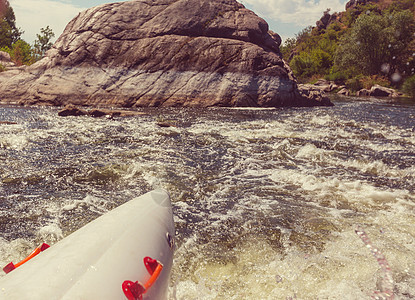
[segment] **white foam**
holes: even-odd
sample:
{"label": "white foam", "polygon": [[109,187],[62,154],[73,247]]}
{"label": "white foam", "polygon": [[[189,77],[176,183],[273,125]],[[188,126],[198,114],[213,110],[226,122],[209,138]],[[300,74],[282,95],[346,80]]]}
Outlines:
{"label": "white foam", "polygon": [[24,134],[10,134],[6,136],[5,136],[0,139],[0,148],[11,149],[18,151],[20,151],[24,149],[28,143],[29,142],[28,137]]}
{"label": "white foam", "polygon": [[52,223],[51,223],[40,228],[37,233],[37,239],[48,243],[55,243],[60,240],[64,237],[63,234],[62,230],[58,224]]}
{"label": "white foam", "polygon": [[[378,263],[364,244],[354,232],[354,227],[346,225],[336,238],[329,240],[321,253],[308,253],[298,249],[292,248],[284,254],[270,247],[268,243],[260,239],[250,241],[233,250],[237,257],[237,262],[221,263],[215,263],[201,262],[194,271],[194,276],[180,278],[178,282],[174,283],[171,291],[176,296],[171,299],[212,299],[210,297],[228,299],[287,299],[291,298],[304,299],[366,299],[379,289],[378,283],[382,278]],[[369,234],[390,263],[395,278],[399,278],[400,274],[405,274],[404,279],[415,283],[414,269],[415,247],[413,243],[407,244],[408,248],[394,247],[383,233],[375,235],[371,229]],[[408,242],[412,241],[410,235],[404,235],[395,238]],[[397,285],[402,285],[401,279],[395,280]],[[186,248],[193,248],[188,244]],[[404,284],[405,290],[409,288]],[[410,292],[415,292],[415,287]]]}
{"label": "white foam", "polygon": [[[37,247],[35,244],[24,239],[19,238],[9,242],[1,238],[0,239],[0,267],[2,268],[11,262],[16,263],[23,259]],[[6,274],[2,271],[0,271],[0,278]]]}
{"label": "white foam", "polygon": [[302,159],[306,158],[321,161],[331,154],[330,151],[324,150],[316,147],[315,145],[311,144],[306,144],[306,145],[300,148],[296,155],[297,158],[302,158]]}
{"label": "white foam", "polygon": [[338,202],[341,198],[345,203],[354,203],[354,208],[363,207],[368,204],[375,205],[390,204],[397,204],[399,200],[414,200],[414,196],[403,190],[390,190],[380,189],[372,185],[359,180],[349,181],[341,180],[334,176],[329,177],[312,175],[306,175],[296,170],[281,169],[274,171],[269,178],[279,184],[283,183],[287,184],[300,186],[306,193],[311,191],[318,194],[313,196],[314,200],[329,198],[335,198]]}
{"label": "white foam", "polygon": [[88,208],[88,210],[92,211],[99,214],[102,214],[108,211],[107,206],[109,204],[110,200],[104,199],[90,195],[87,195],[87,196],[80,200],[73,200],[69,201],[64,205],[62,206],[61,210],[64,211],[70,211],[79,208]]}
{"label": "white foam", "polygon": [[[178,236],[170,299],[367,299],[376,291],[381,274],[379,266],[370,251],[354,232],[357,223],[363,226],[374,244],[385,256],[391,266],[398,298],[404,294],[415,295],[415,268],[414,221],[415,197],[410,190],[414,178],[415,168],[389,159],[387,152],[412,154],[415,149],[415,133],[399,127],[336,115],[340,108],[329,109],[265,111],[266,118],[260,118],[261,111],[256,111],[257,119],[229,121],[221,116],[226,110],[203,111],[203,117],[195,116],[190,127],[164,129],[157,126],[153,116],[138,122],[135,118],[119,120],[72,118],[55,119],[54,112],[41,113],[36,117],[49,124],[43,128],[35,128],[22,134],[29,137],[27,144],[16,148],[23,150],[30,144],[45,144],[53,150],[55,146],[65,154],[67,144],[75,153],[79,145],[91,154],[76,153],[69,157],[75,168],[80,166],[79,159],[89,167],[114,163],[121,182],[118,193],[128,200],[139,190],[159,186],[168,187],[173,199]],[[36,228],[36,240],[43,238],[59,239],[62,235],[60,217],[82,212],[102,214],[114,206],[107,190],[91,184],[79,198],[54,202],[36,201],[36,213],[46,209],[53,220]],[[17,241],[17,245],[0,239],[1,259],[6,263],[17,260],[33,249],[32,239]],[[17,210],[26,210],[28,205],[20,202],[21,195],[8,189],[9,199],[16,202]],[[170,113],[180,118],[169,110],[155,113],[168,118]],[[71,185],[65,193],[70,193],[83,183]],[[112,137],[119,137],[128,142],[112,143]],[[0,138],[22,133],[14,131],[2,134]],[[266,237],[274,234],[277,239],[273,245]]]}

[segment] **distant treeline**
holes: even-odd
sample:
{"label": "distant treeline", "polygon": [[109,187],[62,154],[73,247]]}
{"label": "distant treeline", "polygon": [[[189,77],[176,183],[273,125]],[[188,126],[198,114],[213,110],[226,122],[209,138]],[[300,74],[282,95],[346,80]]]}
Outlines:
{"label": "distant treeline", "polygon": [[323,17],[317,22],[315,27],[308,27],[300,32],[293,38],[287,39],[281,47],[284,58],[290,65],[300,82],[311,82],[321,77],[344,84],[353,92],[363,88],[370,88],[374,83],[401,89],[408,94],[415,97],[415,0],[398,0],[392,1],[382,0],[362,1],[365,4],[356,4],[348,8],[345,12],[330,14],[330,10],[325,11]]}
{"label": "distant treeline", "polygon": [[[0,0],[0,51],[4,51],[9,53],[13,62],[17,65],[30,65],[43,57],[46,51],[50,49],[52,46],[51,40],[55,35],[49,27],[39,29],[41,34],[37,34],[37,38],[32,46],[20,38],[24,32],[16,26],[16,20],[14,12],[8,0]],[[0,66],[0,71],[4,70],[4,67]]]}

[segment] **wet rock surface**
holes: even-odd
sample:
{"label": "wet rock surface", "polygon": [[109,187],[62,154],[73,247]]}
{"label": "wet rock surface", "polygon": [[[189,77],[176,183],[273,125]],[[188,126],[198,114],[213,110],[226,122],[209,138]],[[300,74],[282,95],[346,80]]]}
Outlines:
{"label": "wet rock surface", "polygon": [[115,117],[128,117],[144,115],[145,113],[137,111],[133,111],[117,109],[110,109],[100,108],[88,109],[90,110],[80,108],[70,104],[61,109],[57,114],[62,117],[73,116],[89,116],[97,118],[104,117],[112,118]]}

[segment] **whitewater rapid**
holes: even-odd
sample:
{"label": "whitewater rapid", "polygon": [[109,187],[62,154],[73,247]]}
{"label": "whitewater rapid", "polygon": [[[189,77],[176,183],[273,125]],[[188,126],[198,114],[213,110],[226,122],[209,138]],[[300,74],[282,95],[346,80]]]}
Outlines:
{"label": "whitewater rapid", "polygon": [[[154,188],[162,187],[170,192],[173,202],[177,232],[175,258],[170,287],[170,299],[369,299],[374,295],[386,299],[391,292],[397,300],[415,298],[415,105],[411,103],[340,98],[335,100],[336,107],[277,109],[142,109],[147,115],[109,120],[86,117],[57,117],[57,108],[42,108],[0,107],[0,120],[17,124],[0,124],[0,263],[4,265],[22,258],[41,242],[54,243],[98,216],[123,203]],[[174,125],[168,128],[158,126],[159,121]]]}

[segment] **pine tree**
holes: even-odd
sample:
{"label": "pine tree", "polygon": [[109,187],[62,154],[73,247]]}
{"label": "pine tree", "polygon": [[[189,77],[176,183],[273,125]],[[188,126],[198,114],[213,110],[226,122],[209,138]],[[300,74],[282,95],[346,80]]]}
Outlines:
{"label": "pine tree", "polygon": [[23,32],[18,28],[16,26],[16,20],[14,12],[8,1],[9,0],[0,0],[0,48],[5,47],[11,48],[13,44],[19,40]]}

